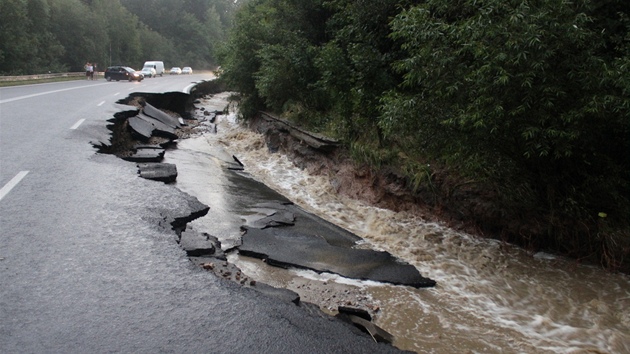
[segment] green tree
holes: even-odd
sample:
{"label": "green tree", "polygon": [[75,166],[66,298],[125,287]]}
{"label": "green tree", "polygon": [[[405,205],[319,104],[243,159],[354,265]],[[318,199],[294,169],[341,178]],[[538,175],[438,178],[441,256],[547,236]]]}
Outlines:
{"label": "green tree", "polygon": [[101,69],[110,64],[122,64],[138,67],[148,58],[164,60],[179,65],[192,65],[199,68],[210,68],[215,65],[217,48],[225,38],[225,31],[231,22],[233,13],[239,5],[229,0],[96,0],[2,0],[0,4],[0,74],[16,74],[39,73],[49,71],[82,71],[86,61],[99,63]]}
{"label": "green tree", "polygon": [[163,59],[175,66],[192,66],[196,68],[208,69],[214,67],[217,61],[216,57],[218,48],[225,39],[225,29],[231,22],[231,17],[236,5],[233,2],[226,0],[123,0],[122,4],[139,18],[150,30],[158,33],[167,40],[162,45],[171,47],[173,51],[165,50],[169,55]]}
{"label": "green tree", "polygon": [[205,31],[203,23],[199,21],[195,15],[184,11],[180,15],[173,33],[179,39],[176,43],[177,52],[187,53],[178,60],[186,62],[178,65],[183,66],[207,67],[209,62],[213,61],[212,54],[213,56],[211,40]]}
{"label": "green tree", "polygon": [[26,73],[32,59],[35,55],[36,51],[34,45],[36,41],[34,36],[28,31],[30,23],[28,16],[27,2],[23,0],[8,0],[0,2],[0,72],[8,74],[17,74]]}
{"label": "green tree", "polygon": [[50,8],[46,0],[28,0],[27,5],[28,26],[27,30],[33,37],[32,44],[34,53],[28,61],[28,66],[27,73],[42,73],[48,71],[64,71],[68,69],[61,63],[59,59],[64,53],[64,48],[54,35],[50,30]]}
{"label": "green tree", "polygon": [[[522,208],[535,208],[549,224],[547,238],[538,242],[558,246],[563,238],[577,229],[566,228],[568,221],[595,224],[599,212],[604,211],[617,220],[625,220],[630,211],[628,201],[629,165],[623,155],[630,147],[628,138],[630,118],[628,48],[623,49],[624,58],[606,57],[606,42],[600,31],[592,29],[594,19],[588,15],[592,2],[585,0],[570,3],[562,0],[524,1],[483,0],[479,1],[429,1],[399,14],[392,23],[392,38],[400,41],[408,56],[393,65],[404,79],[400,90],[392,90],[386,99],[380,124],[387,133],[410,148],[430,153],[434,157],[454,164],[469,174],[487,179]],[[516,191],[530,190],[527,201]]]}
{"label": "green tree", "polygon": [[264,107],[264,102],[257,91],[254,75],[261,67],[257,54],[264,43],[264,35],[257,28],[263,23],[264,15],[256,10],[264,8],[260,1],[250,1],[242,7],[235,15],[235,22],[229,34],[229,39],[219,52],[220,61],[222,65],[221,72],[221,77],[231,89],[236,91],[241,95],[240,114],[247,118],[256,113],[257,110]]}
{"label": "green tree", "polygon": [[136,16],[123,7],[119,0],[100,0],[99,5],[94,7],[96,13],[105,18],[105,24],[110,47],[111,65],[121,64],[128,65],[137,69],[143,64],[142,47],[140,40],[140,34],[142,30],[142,25]]}
{"label": "green tree", "polygon": [[[139,40],[141,47],[142,57],[144,61],[153,60],[161,60],[167,62],[174,62],[178,55],[174,46],[171,41],[157,32],[151,30],[145,25],[141,25],[139,29]],[[142,62],[137,65],[143,64]]]}
{"label": "green tree", "polygon": [[63,54],[60,59],[71,71],[83,71],[84,64],[88,61],[104,60],[104,52],[101,48],[104,28],[98,25],[100,22],[95,13],[89,10],[91,9],[79,0],[55,0],[50,2],[50,14],[51,32],[64,49]]}
{"label": "green tree", "polygon": [[323,9],[319,0],[303,1],[271,0],[267,1],[252,1],[244,5],[237,15],[229,46],[224,47],[222,61],[224,69],[223,77],[243,95],[245,107],[270,109],[279,112],[283,110],[294,112],[302,111],[302,107],[316,107],[318,100],[312,86],[318,76],[313,60],[316,55],[317,47],[325,37],[325,18],[322,14]]}
{"label": "green tree", "polygon": [[398,78],[391,68],[391,63],[399,52],[390,36],[389,20],[397,14],[405,3],[398,0],[373,1],[361,0],[357,1],[339,0],[333,0],[325,2],[325,8],[332,13],[326,24],[330,39],[322,49],[316,60],[318,70],[321,74],[316,86],[327,96],[326,100],[331,105],[327,109],[327,114],[336,117],[337,125],[344,132],[343,136],[353,140],[360,138],[367,142],[381,143],[382,135],[376,120],[380,100],[384,92],[394,88],[398,82]]}

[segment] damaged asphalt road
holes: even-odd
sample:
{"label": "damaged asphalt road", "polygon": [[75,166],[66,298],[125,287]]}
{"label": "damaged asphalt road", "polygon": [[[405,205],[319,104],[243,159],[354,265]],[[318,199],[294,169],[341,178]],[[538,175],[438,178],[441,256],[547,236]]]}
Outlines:
{"label": "damaged asphalt road", "polygon": [[[240,254],[265,260],[268,264],[288,268],[293,267],[333,273],[351,278],[418,287],[430,287],[436,285],[433,280],[421,276],[417,269],[396,259],[386,252],[355,248],[359,237],[301,209],[270,188],[248,176],[238,158],[220,150],[213,156],[218,163],[206,165],[204,173],[208,176],[208,190],[230,197],[221,199],[221,204],[216,204],[210,199],[209,206],[215,213],[232,214],[233,223],[226,227],[243,230],[243,234],[229,240],[236,248]],[[140,177],[170,182],[176,179],[177,172],[174,164],[159,164],[163,159],[167,147],[172,146],[179,134],[183,137],[199,128],[196,132],[204,132],[203,126],[199,126],[199,120],[212,122],[221,111],[195,115],[190,102],[194,97],[178,94],[168,94],[136,96],[123,102],[134,103],[139,107],[135,114],[128,112],[112,121],[110,128],[114,134],[111,146],[101,145],[101,151],[110,151],[129,161],[142,162],[138,165]],[[170,176],[154,177],[156,170],[172,171]],[[165,111],[179,108],[185,111],[175,111],[170,115],[152,105],[149,100]],[[185,230],[185,225],[174,226],[179,235]],[[208,236],[199,236],[199,243],[209,243]],[[240,221],[250,219],[257,213],[262,213],[259,217],[244,224]],[[216,249],[220,249],[221,236],[218,233]],[[225,188],[225,179],[229,180],[229,188]],[[190,126],[187,133],[182,128]],[[203,230],[212,234],[214,230]],[[203,216],[206,212],[197,214]]]}
{"label": "damaged asphalt road", "polygon": [[[109,154],[96,153],[89,143],[100,144],[107,121],[119,110],[112,103],[119,91],[142,85],[144,90],[180,82],[182,87],[189,85],[190,78],[173,77],[142,83],[69,82],[17,88],[15,94],[0,89],[3,99],[1,104],[0,174],[3,185],[21,171],[22,179],[0,201],[0,344],[3,353],[94,353],[117,352],[151,353],[164,352],[191,353],[286,353],[307,352],[330,353],[399,353],[393,346],[376,343],[370,336],[362,335],[354,326],[334,320],[307,304],[282,301],[215,275],[205,269],[215,267],[224,273],[233,271],[228,264],[203,260],[205,267],[197,266],[178,244],[173,225],[181,225],[196,213],[203,213],[208,204],[184,194],[173,185],[138,177],[138,165]],[[206,215],[214,215],[211,208]]]}
{"label": "damaged asphalt road", "polygon": [[[300,305],[299,295],[289,290],[275,288],[249,279],[234,265],[227,262],[225,252],[237,252],[242,255],[261,259],[269,265],[286,268],[298,268],[338,274],[345,277],[416,287],[432,287],[436,282],[422,276],[414,266],[400,261],[387,252],[355,248],[359,237],[301,209],[268,187],[250,177],[238,158],[218,148],[211,157],[214,163],[203,164],[203,174],[207,175],[206,189],[222,197],[207,200],[209,207],[197,202],[197,212],[185,222],[171,223],[178,237],[177,241],[195,264],[222,277],[270,296]],[[139,162],[138,166],[140,177],[168,183],[175,182],[177,177],[176,163],[161,163],[167,150],[177,151],[175,139],[193,134],[216,132],[215,118],[222,111],[181,112],[164,113],[149,103],[160,104],[159,95],[153,95],[128,100],[138,106],[137,113],[127,112],[113,120],[110,128],[113,133],[112,142],[126,142],[118,145],[100,146],[101,151],[112,151],[125,160]],[[341,317],[370,334],[374,340],[391,343],[393,337],[366,319],[350,315]],[[210,210],[209,218],[217,217],[224,220],[220,227],[205,229],[200,232],[187,226],[188,222],[205,215]],[[170,105],[174,100],[171,94],[166,94]],[[168,112],[174,106],[160,107]],[[303,138],[308,132],[299,132]],[[179,107],[191,107],[187,103]],[[193,99],[178,95],[182,99]],[[230,215],[226,219],[219,215]]]}

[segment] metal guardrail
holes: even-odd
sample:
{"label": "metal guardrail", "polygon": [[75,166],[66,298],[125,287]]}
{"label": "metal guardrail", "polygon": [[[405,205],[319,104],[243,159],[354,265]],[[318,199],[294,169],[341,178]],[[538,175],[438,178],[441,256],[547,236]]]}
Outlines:
{"label": "metal guardrail", "polygon": [[32,75],[12,76],[0,76],[0,82],[23,81],[29,80],[46,79],[50,78],[69,77],[74,77],[85,76],[85,72],[70,72],[68,73],[61,73],[39,74]]}

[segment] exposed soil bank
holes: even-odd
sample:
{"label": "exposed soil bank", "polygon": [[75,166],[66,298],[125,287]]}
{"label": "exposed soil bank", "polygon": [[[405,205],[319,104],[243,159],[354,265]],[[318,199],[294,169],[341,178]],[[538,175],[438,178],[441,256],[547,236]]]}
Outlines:
{"label": "exposed soil bank", "polygon": [[[494,192],[479,190],[445,173],[436,172],[431,178],[435,189],[425,188],[416,192],[412,191],[406,178],[394,169],[386,167],[376,172],[365,166],[359,165],[352,160],[347,151],[342,146],[319,148],[289,131],[284,123],[278,124],[265,112],[248,121],[249,128],[264,135],[268,148],[273,152],[279,152],[288,156],[295,165],[313,175],[324,175],[329,178],[337,193],[382,208],[397,212],[404,211],[420,216],[423,220],[440,222],[451,228],[474,235],[490,238],[521,246],[533,254],[542,251],[556,253],[573,258],[580,262],[596,264],[626,273],[630,272],[630,264],[617,262],[618,255],[606,254],[584,258],[583,253],[595,255],[600,251],[583,249],[592,245],[578,246],[567,239],[567,245],[544,243],[535,240],[544,239],[546,225],[534,211],[516,214],[507,210],[498,209],[492,201],[502,198]],[[619,249],[621,253],[630,251]],[[536,235],[530,237],[523,235]],[[579,248],[579,252],[573,252]]]}

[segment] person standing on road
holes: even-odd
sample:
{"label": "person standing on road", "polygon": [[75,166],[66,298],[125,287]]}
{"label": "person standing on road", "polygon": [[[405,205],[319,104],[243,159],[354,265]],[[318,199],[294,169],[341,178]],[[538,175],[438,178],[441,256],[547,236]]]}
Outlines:
{"label": "person standing on road", "polygon": [[85,66],[86,75],[86,79],[89,80],[92,78],[93,74],[93,67],[91,63],[89,62],[87,62]]}

